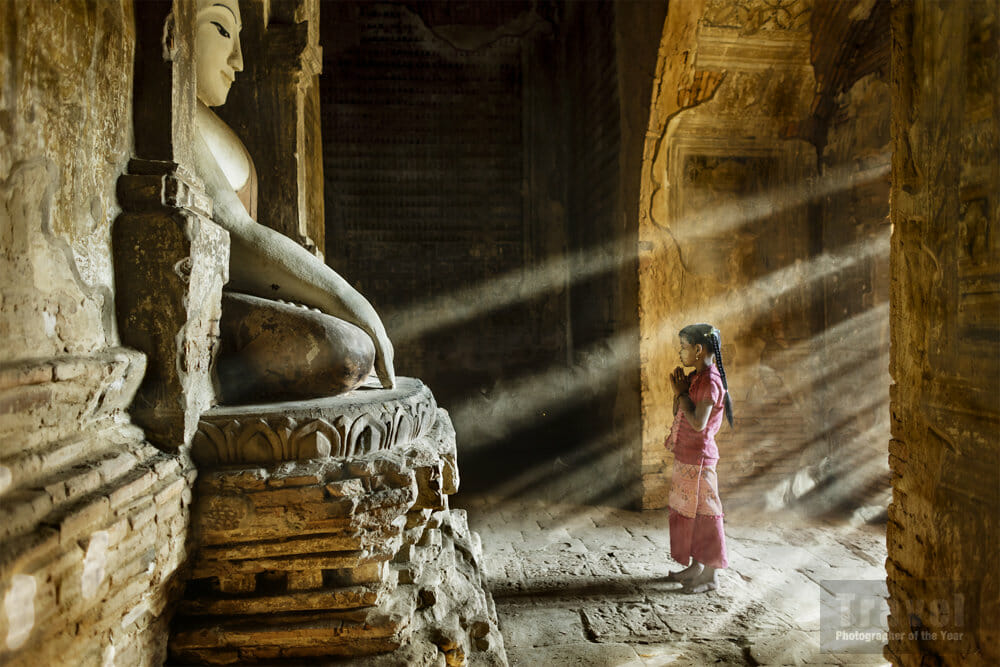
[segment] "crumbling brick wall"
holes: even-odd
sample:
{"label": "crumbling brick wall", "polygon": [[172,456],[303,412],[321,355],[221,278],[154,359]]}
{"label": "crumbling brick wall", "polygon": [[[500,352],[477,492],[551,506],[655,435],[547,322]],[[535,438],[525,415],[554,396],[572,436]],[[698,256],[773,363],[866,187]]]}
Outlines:
{"label": "crumbling brick wall", "polygon": [[132,93],[135,32],[132,1],[89,3],[0,2],[0,75],[4,88],[0,96],[0,334],[0,626],[0,662],[6,665],[73,664],[160,664],[165,656],[166,632],[164,612],[173,575],[185,553],[190,479],[179,460],[150,446],[124,413],[146,368],[142,355],[120,347],[115,319],[110,227],[120,211],[115,183],[125,169],[133,147]]}

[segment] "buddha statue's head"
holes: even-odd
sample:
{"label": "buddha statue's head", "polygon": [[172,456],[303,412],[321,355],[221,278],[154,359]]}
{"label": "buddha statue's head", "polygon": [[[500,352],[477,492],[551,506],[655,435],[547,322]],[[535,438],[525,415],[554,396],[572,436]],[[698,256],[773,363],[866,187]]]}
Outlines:
{"label": "buddha statue's head", "polygon": [[225,103],[230,88],[235,78],[235,73],[243,70],[243,58],[239,34],[242,28],[238,0],[198,0],[198,10],[195,43],[195,55],[198,99],[209,107],[220,106]]}

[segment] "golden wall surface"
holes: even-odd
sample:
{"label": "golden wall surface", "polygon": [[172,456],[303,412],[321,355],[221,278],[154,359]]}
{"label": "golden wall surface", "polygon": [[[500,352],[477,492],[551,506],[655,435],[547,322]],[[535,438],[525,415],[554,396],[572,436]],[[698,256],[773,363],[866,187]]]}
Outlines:
{"label": "golden wall surface", "polygon": [[721,329],[723,358],[736,415],[735,429],[725,424],[717,437],[721,452],[719,471],[723,500],[731,506],[782,507],[801,500],[819,509],[836,505],[877,506],[888,489],[883,443],[887,440],[888,268],[888,43],[873,36],[887,26],[887,14],[871,4],[786,2],[779,7],[753,1],[673,4],[665,24],[650,115],[639,209],[639,299],[642,381],[642,506],[665,507],[669,488],[670,456],[661,446],[672,421],[669,373],[679,364],[677,331],[688,324],[707,321]]}

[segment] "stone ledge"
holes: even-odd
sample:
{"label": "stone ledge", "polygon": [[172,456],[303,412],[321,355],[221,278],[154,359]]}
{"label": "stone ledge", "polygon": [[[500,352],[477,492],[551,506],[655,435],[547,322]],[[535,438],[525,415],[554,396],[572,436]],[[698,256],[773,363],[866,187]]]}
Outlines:
{"label": "stone ledge", "polygon": [[[146,361],[143,355],[129,348],[120,347],[107,349],[90,356],[68,356],[38,360],[27,360],[0,365],[0,465],[14,469],[13,477],[20,481],[19,460],[80,435],[80,426],[91,428],[126,408],[135,394],[146,368]],[[58,468],[62,463],[54,462],[53,469]]]}
{"label": "stone ledge", "polygon": [[193,443],[192,456],[201,466],[244,463],[270,463],[332,457],[350,457],[394,449],[423,438],[438,421],[438,409],[432,393],[418,379],[399,377],[395,389],[386,390],[368,385],[343,395],[309,400],[231,407],[216,407],[202,414]]}

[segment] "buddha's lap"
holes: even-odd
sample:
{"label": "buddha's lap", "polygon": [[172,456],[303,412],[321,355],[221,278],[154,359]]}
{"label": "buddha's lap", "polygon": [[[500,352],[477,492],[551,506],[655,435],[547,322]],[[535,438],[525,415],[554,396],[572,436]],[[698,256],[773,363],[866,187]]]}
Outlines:
{"label": "buddha's lap", "polygon": [[343,393],[357,386],[367,378],[373,367],[375,352],[371,338],[355,325],[306,307],[238,293],[224,292],[220,328],[221,345],[218,368],[223,401],[229,403],[251,400],[274,400],[286,398],[303,398]]}

